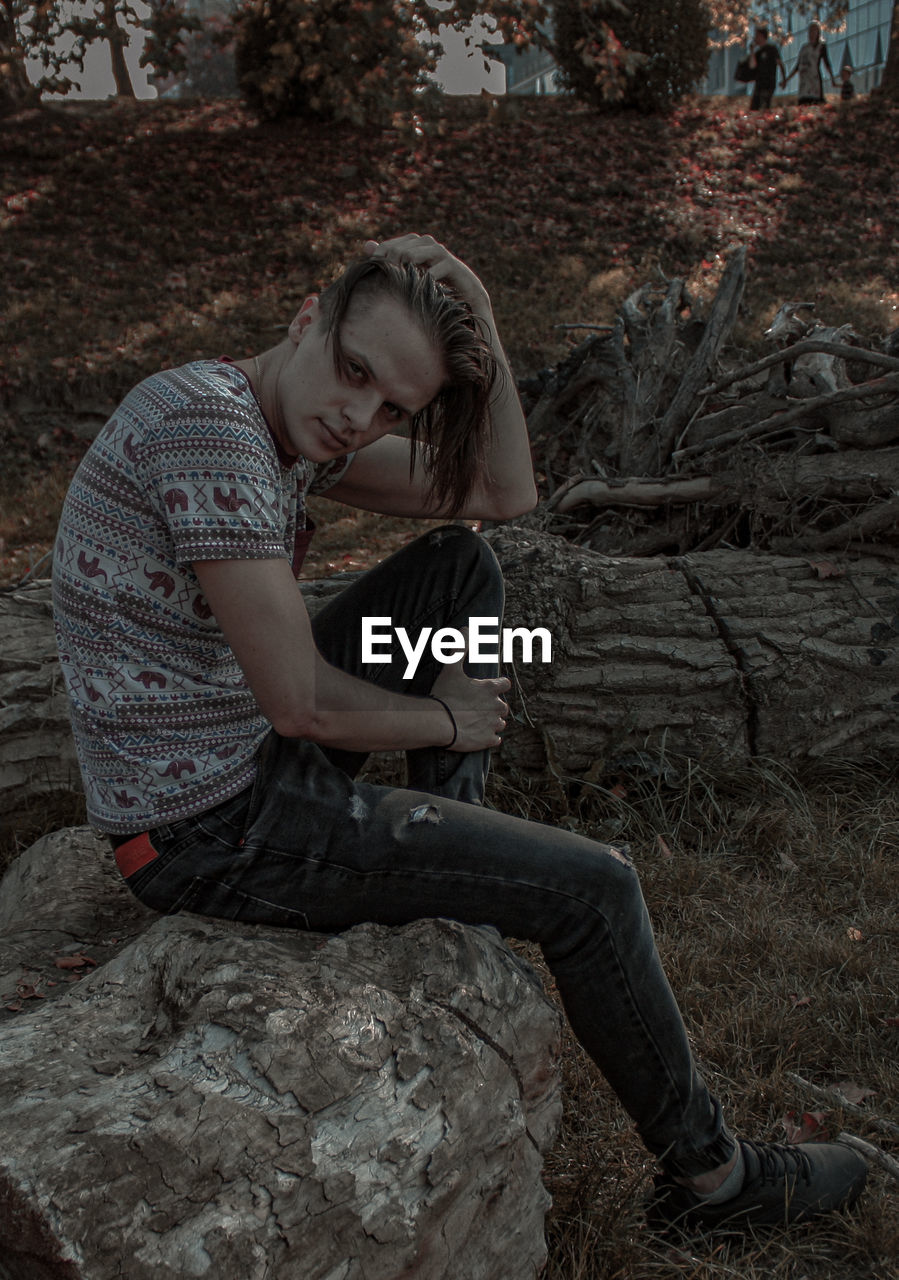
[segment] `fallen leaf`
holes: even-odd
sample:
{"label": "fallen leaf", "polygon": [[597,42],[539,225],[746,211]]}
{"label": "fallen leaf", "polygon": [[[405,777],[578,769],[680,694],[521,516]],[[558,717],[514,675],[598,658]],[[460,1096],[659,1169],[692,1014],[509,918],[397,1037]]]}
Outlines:
{"label": "fallen leaf", "polygon": [[662,836],[657,834],[656,838],[659,851],[663,860],[671,860],[674,856],[673,852]]}
{"label": "fallen leaf", "polygon": [[855,1105],[859,1104],[869,1097],[875,1096],[876,1091],[865,1086],[862,1086],[850,1081],[842,1081],[833,1086],[836,1091],[848,1102]]}
{"label": "fallen leaf", "polygon": [[810,562],[810,567],[815,570],[819,579],[824,579],[845,576],[845,569],[844,569],[828,561]]}
{"label": "fallen leaf", "polygon": [[83,968],[86,966],[95,966],[96,962],[89,957],[85,956],[80,953],[77,953],[71,956],[57,957],[54,961],[55,966],[60,969],[69,970]]}
{"label": "fallen leaf", "polygon": [[46,998],[32,984],[21,983],[16,986],[16,994],[22,999],[41,999]]}
{"label": "fallen leaf", "polygon": [[823,1112],[802,1112],[788,1111],[781,1120],[788,1144],[796,1144],[812,1140],[819,1140],[828,1114]]}
{"label": "fallen leaf", "polygon": [[847,930],[847,936],[851,942],[861,942],[863,939],[862,931],[855,927],[849,927]]}
{"label": "fallen leaf", "polygon": [[803,996],[799,996],[794,993],[790,993],[790,999],[794,1009],[808,1007],[812,1002],[813,998],[807,995]]}

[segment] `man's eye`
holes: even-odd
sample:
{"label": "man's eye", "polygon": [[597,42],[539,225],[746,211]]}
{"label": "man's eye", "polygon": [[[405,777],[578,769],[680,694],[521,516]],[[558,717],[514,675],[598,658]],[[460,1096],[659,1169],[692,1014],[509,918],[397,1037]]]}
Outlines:
{"label": "man's eye", "polygon": [[402,410],[397,406],[391,403],[385,403],[384,408],[384,413],[393,421],[398,421],[403,418],[404,415]]}
{"label": "man's eye", "polygon": [[347,360],[346,365],[347,371],[355,378],[362,378],[365,374],[365,370],[363,366],[354,360]]}

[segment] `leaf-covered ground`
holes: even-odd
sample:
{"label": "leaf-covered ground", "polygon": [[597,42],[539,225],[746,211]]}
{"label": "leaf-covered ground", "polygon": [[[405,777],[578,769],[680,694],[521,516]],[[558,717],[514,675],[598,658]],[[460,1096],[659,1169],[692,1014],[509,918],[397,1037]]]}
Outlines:
{"label": "leaf-covered ground", "polygon": [[[686,275],[700,298],[712,292],[728,246],[747,243],[750,261],[743,333],[755,343],[777,304],[788,297],[816,301],[822,318],[883,332],[899,323],[899,163],[893,146],[899,111],[874,102],[749,114],[740,103],[699,102],[664,119],[627,113],[600,116],[560,98],[505,102],[449,99],[441,118],[411,129],[361,131],[304,124],[260,126],[233,104],[64,106],[29,113],[9,123],[2,140],[4,190],[0,227],[0,266],[6,294],[0,325],[0,406],[4,405],[9,480],[20,488],[49,466],[65,468],[82,447],[63,431],[22,431],[36,407],[65,412],[64,428],[78,415],[102,415],[135,380],[157,367],[220,351],[240,354],[272,344],[303,293],[326,282],[367,236],[384,237],[406,229],[430,230],[471,261],[490,287],[517,372],[528,373],[560,357],[571,332],[554,326],[608,321],[624,295],[657,271]],[[9,548],[41,545],[32,528],[17,530],[8,489],[0,534]]]}
{"label": "leaf-covered ground", "polygon": [[101,385],[119,391],[146,370],[224,345],[241,350],[270,340],[304,291],[325,282],[366,237],[427,228],[471,261],[492,290],[516,367],[525,372],[559,353],[557,323],[603,320],[624,292],[656,269],[689,276],[699,292],[711,289],[727,247],[742,242],[750,247],[748,320],[763,320],[771,303],[797,291],[840,317],[849,303],[881,329],[899,324],[899,160],[895,146],[899,109],[871,101],[751,114],[735,103],[700,102],[664,119],[628,113],[601,116],[557,97],[505,103],[448,100],[443,116],[419,131],[355,131],[345,127],[258,125],[233,105],[105,104],[32,113],[8,125],[3,144],[2,271],[7,285],[2,384],[6,397],[21,389],[55,400],[62,390]]}
{"label": "leaf-covered ground", "polygon": [[755,345],[778,304],[787,299],[813,300],[822,319],[882,334],[899,322],[899,109],[873,101],[749,114],[743,102],[698,101],[663,119],[628,113],[599,115],[559,97],[510,100],[449,99],[440,118],[386,132],[305,124],[260,125],[233,104],[97,104],[48,107],[8,121],[0,142],[3,188],[0,206],[0,436],[6,467],[0,490],[0,579],[15,581],[49,542],[65,479],[84,446],[72,429],[95,423],[136,380],[159,367],[222,352],[239,355],[275,344],[303,294],[326,283],[366,237],[382,238],[406,230],[430,231],[471,262],[489,286],[516,372],[524,375],[558,359],[579,334],[558,325],[607,322],[625,295],[659,271],[686,276],[699,300],[712,295],[728,246],[749,246],[749,281],[738,340]]}
{"label": "leaf-covered ground", "polygon": [[[160,366],[220,352],[241,355],[274,344],[305,291],[323,285],[366,237],[429,230],[471,261],[489,286],[517,373],[526,375],[558,359],[579,335],[558,325],[608,322],[625,295],[657,272],[686,275],[697,298],[712,296],[729,245],[747,244],[749,281],[737,340],[752,348],[783,300],[815,301],[822,321],[853,324],[867,337],[899,326],[899,109],[871,101],[749,115],[741,103],[692,103],[665,119],[589,112],[561,99],[453,101],[421,131],[369,132],[307,125],[261,126],[230,104],[56,107],[8,122],[0,144],[4,188],[0,216],[0,584],[17,580],[50,546],[67,479],[85,445],[79,431],[94,426],[136,379]],[[635,793],[515,792],[496,780],[494,800],[504,808],[632,843],[665,958],[706,1071],[742,1132],[774,1138],[804,1122],[828,1133],[849,1129],[895,1155],[897,995],[895,892],[899,818],[895,780],[880,768],[832,774],[800,788],[784,772],[760,768],[747,776],[712,783],[687,770],[683,787]],[[650,1167],[621,1112],[579,1050],[569,1044],[565,1057],[568,1100],[565,1133],[547,1168],[554,1199],[547,1280],[893,1280],[899,1247],[896,1181],[877,1171],[860,1214],[764,1239],[671,1241],[647,1234],[639,1207]],[[406,526],[338,515],[331,505],[312,573],[370,563],[407,536]],[[860,1111],[848,1110],[821,1089],[850,1085]],[[21,841],[62,820],[40,813]]]}

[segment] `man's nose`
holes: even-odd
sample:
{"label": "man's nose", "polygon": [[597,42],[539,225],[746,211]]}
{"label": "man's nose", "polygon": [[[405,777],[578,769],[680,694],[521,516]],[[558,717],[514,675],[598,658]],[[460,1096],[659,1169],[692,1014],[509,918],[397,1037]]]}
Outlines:
{"label": "man's nose", "polygon": [[361,389],[351,396],[347,398],[342,409],[342,415],[345,423],[354,433],[363,433],[371,427],[380,408],[381,402],[380,394],[373,389]]}

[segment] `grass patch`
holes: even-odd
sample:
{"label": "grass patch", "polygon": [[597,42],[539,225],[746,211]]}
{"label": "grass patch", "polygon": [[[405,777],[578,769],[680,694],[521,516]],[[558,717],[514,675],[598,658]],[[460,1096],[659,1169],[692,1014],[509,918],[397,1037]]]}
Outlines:
{"label": "grass patch", "polygon": [[[576,826],[589,835],[627,837],[640,873],[665,966],[681,1005],[699,1062],[735,1129],[746,1136],[784,1141],[787,1113],[822,1112],[822,1135],[849,1131],[895,1153],[899,1131],[895,1086],[899,969],[894,899],[899,841],[899,800],[894,777],[880,766],[821,770],[800,779],[781,766],[762,762],[725,781],[713,779],[680,761],[659,780],[625,782],[626,796],[558,782],[554,801],[544,787],[534,816]],[[562,1140],[546,1164],[554,1204],[547,1224],[551,1255],[546,1280],[636,1280],[680,1276],[717,1280],[738,1276],[751,1280],[890,1280],[899,1247],[899,1198],[895,1182],[875,1169],[859,1211],[794,1230],[731,1243],[712,1236],[678,1244],[647,1232],[639,1206],[654,1169],[602,1077],[569,1034],[563,1056],[566,1108]],[[859,1114],[846,1111],[814,1092],[846,1081],[872,1090]],[[527,797],[498,778],[493,797],[500,806],[528,813]]]}

